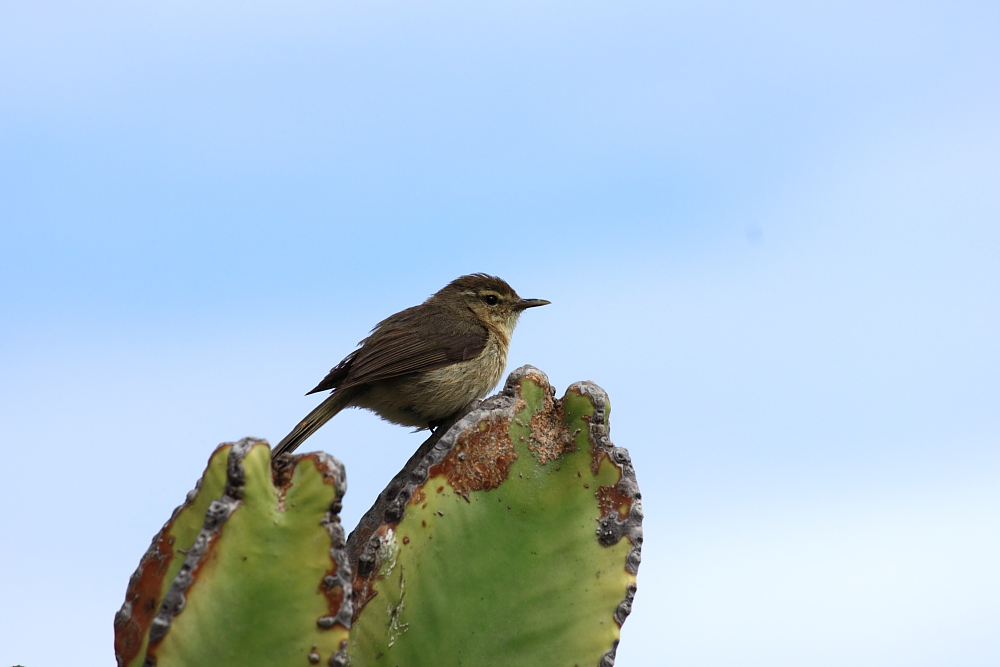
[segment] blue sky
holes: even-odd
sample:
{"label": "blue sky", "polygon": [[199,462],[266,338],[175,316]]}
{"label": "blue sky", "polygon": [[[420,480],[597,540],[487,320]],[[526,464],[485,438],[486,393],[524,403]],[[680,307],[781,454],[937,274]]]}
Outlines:
{"label": "blue sky", "polygon": [[[8,476],[0,522],[1,664],[111,664],[111,621],[147,542],[192,486],[215,444],[253,434],[277,442],[317,401],[303,396],[379,319],[421,300],[458,275],[481,270],[503,276],[523,295],[554,302],[524,315],[511,350],[510,369],[528,362],[546,371],[560,392],[574,380],[594,380],[611,394],[613,440],[631,451],[644,499],[646,539],[634,612],[624,627],[618,663],[624,667],[738,665],[980,666],[1000,663],[1000,127],[1000,7],[988,2],[863,3],[427,2],[79,3],[17,0],[0,5],[0,414]],[[346,462],[349,482],[343,521],[351,526],[422,439],[363,412],[349,410],[309,440]]]}

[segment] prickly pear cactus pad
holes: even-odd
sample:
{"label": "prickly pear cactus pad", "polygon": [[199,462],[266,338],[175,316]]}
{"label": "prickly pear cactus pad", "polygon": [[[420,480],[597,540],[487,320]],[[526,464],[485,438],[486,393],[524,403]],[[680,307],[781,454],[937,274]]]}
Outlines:
{"label": "prickly pear cactus pad", "polygon": [[119,666],[180,667],[238,665],[242,667],[322,664],[343,664],[351,616],[350,575],[338,514],[346,482],[342,464],[326,454],[316,453],[286,458],[272,471],[269,446],[263,440],[248,439],[217,448],[201,481],[154,539],[128,586],[125,602],[115,619],[115,649]]}
{"label": "prickly pear cactus pad", "polygon": [[348,540],[348,551],[355,574],[355,617],[347,650],[352,667],[447,665],[525,666],[552,665],[612,665],[621,627],[631,607],[640,555],[642,515],[634,472],[626,451],[612,445],[608,436],[608,399],[602,389],[589,382],[573,384],[559,401],[543,372],[527,365],[512,373],[503,392],[489,399],[448,429],[429,449],[418,452],[385,491]]}

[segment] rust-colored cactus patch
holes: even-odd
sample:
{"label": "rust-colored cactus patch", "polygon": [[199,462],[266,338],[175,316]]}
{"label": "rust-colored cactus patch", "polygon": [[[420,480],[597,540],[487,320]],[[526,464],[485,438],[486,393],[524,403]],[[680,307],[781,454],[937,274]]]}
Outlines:
{"label": "rust-colored cactus patch", "polygon": [[422,504],[426,501],[426,493],[423,486],[417,488],[409,502],[410,505],[416,505],[418,506]]}
{"label": "rust-colored cactus patch", "polygon": [[527,445],[528,449],[534,454],[540,465],[545,465],[548,461],[558,459],[564,454],[575,449],[573,436],[564,420],[564,413],[562,401],[555,400],[549,392],[545,392],[543,408],[530,418],[530,439]]}
{"label": "rust-colored cactus patch", "polygon": [[609,486],[600,486],[596,492],[600,513],[600,517],[604,519],[612,515],[613,511],[617,516],[619,521],[625,521],[628,517],[633,501],[632,497],[620,490],[617,483]]}
{"label": "rust-colored cactus patch", "polygon": [[361,556],[359,564],[355,569],[352,585],[353,595],[353,612],[355,621],[367,603],[377,595],[374,585],[378,575],[379,560],[378,553],[381,546],[389,540],[389,536],[392,528],[384,524],[377,527],[370,537]]}
{"label": "rust-colored cactus patch", "polygon": [[293,475],[297,458],[288,455],[277,458],[273,461],[271,471],[273,484],[278,493],[279,497],[283,498],[285,492],[291,485]]}
{"label": "rust-colored cactus patch", "polygon": [[480,422],[479,427],[463,432],[452,449],[442,461],[431,468],[429,472],[430,478],[443,473],[453,489],[467,500],[470,492],[480,490],[489,490],[499,486],[506,480],[511,464],[518,458],[509,435],[509,419],[499,417]]}
{"label": "rust-colored cactus patch", "polygon": [[341,572],[338,564],[334,562],[332,568],[326,572],[320,585],[320,591],[326,599],[330,615],[334,616],[339,613],[344,602],[345,595],[344,586],[341,582],[344,581],[344,577],[337,575]]}
{"label": "rust-colored cactus patch", "polygon": [[139,567],[129,584],[126,594],[126,605],[129,611],[125,613],[125,608],[116,615],[114,648],[120,664],[129,664],[137,657],[152,622],[157,612],[164,579],[174,555],[172,544],[174,540],[170,533],[171,521],[161,532],[157,539],[143,557]]}

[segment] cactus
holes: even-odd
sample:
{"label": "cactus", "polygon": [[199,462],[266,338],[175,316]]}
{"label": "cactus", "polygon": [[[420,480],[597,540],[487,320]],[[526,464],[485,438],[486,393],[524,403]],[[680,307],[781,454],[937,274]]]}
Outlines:
{"label": "cactus", "polygon": [[330,456],[316,453],[296,457],[272,476],[268,443],[248,438],[237,443],[221,445],[212,456],[202,481],[157,535],[129,583],[125,603],[116,616],[116,656],[119,666],[160,665],[285,665],[343,661],[351,612],[349,581],[343,535],[337,515],[346,483],[342,465]]}
{"label": "cactus", "polygon": [[264,441],[246,440],[217,449],[201,482],[157,536],[130,583],[123,608],[116,618],[116,654],[120,665],[303,665],[310,662],[365,667],[380,665],[612,665],[622,623],[630,611],[642,539],[639,494],[627,452],[612,445],[608,437],[608,398],[591,382],[573,384],[559,401],[543,373],[527,365],[512,373],[503,391],[429,437],[383,492],[344,545],[336,514],[344,487],[342,468],[330,456],[311,454],[288,458],[270,475]]}

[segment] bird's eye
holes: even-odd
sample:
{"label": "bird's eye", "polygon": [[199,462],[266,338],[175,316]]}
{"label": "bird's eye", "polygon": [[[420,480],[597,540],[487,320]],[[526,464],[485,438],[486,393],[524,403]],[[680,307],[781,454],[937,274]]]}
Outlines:
{"label": "bird's eye", "polygon": [[499,300],[498,295],[491,294],[484,296],[483,299],[487,305],[496,305]]}

